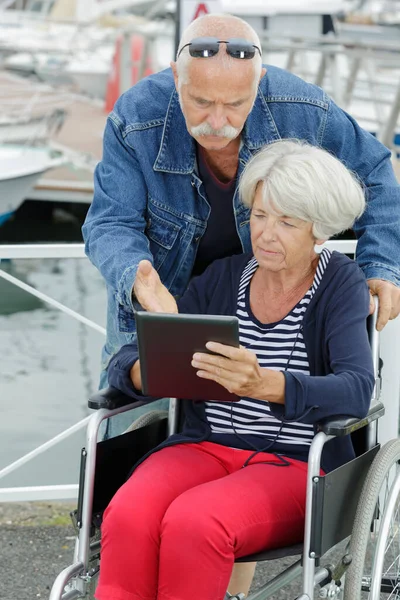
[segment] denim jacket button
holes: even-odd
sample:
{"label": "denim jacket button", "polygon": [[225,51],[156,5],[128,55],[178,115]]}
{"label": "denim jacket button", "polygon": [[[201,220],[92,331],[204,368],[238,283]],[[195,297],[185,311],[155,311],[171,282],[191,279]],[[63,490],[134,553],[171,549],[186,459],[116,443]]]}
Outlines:
{"label": "denim jacket button", "polygon": [[197,244],[200,240],[200,236],[196,236],[194,239],[194,240]]}
{"label": "denim jacket button", "polygon": [[191,183],[192,187],[195,187],[195,183],[192,179]]}

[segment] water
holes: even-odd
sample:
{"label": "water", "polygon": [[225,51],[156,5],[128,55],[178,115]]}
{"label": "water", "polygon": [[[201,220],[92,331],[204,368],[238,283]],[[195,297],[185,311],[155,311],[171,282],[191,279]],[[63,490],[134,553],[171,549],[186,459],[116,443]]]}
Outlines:
{"label": "water", "polygon": [[[48,306],[7,282],[0,280],[0,337],[1,341],[0,364],[1,413],[0,428],[0,469],[85,417],[89,414],[87,397],[97,389],[100,369],[100,352],[104,336],[53,308]],[[27,260],[2,261],[0,267],[81,314],[103,326],[106,318],[106,305],[105,286],[100,275],[87,259],[65,259]],[[34,216],[32,206],[24,207],[13,221],[0,230],[0,243],[23,241],[81,241],[80,228],[82,218],[72,218],[66,214],[62,220],[49,213],[45,218],[39,209]],[[79,450],[84,435],[79,435],[52,453],[51,459],[45,457],[1,482],[1,486],[24,485],[43,485],[53,483],[73,483],[79,460]],[[50,212],[46,206],[44,212]]]}

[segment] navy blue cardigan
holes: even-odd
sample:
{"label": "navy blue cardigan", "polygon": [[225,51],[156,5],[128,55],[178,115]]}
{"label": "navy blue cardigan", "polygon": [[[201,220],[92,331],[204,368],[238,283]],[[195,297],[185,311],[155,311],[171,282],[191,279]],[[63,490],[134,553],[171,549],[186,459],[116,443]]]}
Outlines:
{"label": "navy blue cardigan", "polygon": [[[363,418],[368,411],[374,383],[373,367],[366,326],[366,320],[369,310],[369,294],[364,275],[354,261],[334,251],[316,292],[306,310],[303,322],[303,335],[310,366],[310,376],[300,372],[285,371],[285,405],[270,403],[271,410],[278,419],[315,424],[327,418],[341,416]],[[238,288],[243,269],[252,256],[248,253],[215,261],[201,276],[193,279],[184,295],[178,302],[179,312],[195,314],[236,315]],[[243,441],[233,436],[213,434],[207,422],[204,403],[184,401],[185,421],[182,433],[172,436],[158,448],[171,444],[206,440],[240,448],[248,448]],[[137,343],[132,343],[121,348],[110,362],[108,369],[109,384],[136,399],[152,402],[155,398],[145,397],[134,388],[129,376],[131,367],[138,358]],[[325,445],[321,465],[326,473],[355,457],[350,436],[333,439]],[[308,452],[300,446],[292,449],[286,456],[306,461]],[[257,447],[266,442],[255,436],[248,439]],[[282,453],[279,446],[275,444],[268,452]]]}

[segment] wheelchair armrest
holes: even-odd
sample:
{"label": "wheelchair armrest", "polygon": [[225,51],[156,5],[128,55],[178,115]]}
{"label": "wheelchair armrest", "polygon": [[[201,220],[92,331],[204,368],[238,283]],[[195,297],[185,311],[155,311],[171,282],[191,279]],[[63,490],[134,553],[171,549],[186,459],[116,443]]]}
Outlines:
{"label": "wheelchair armrest", "polygon": [[88,403],[89,408],[98,410],[103,408],[108,410],[112,410],[138,402],[133,398],[112,387],[108,387],[97,392],[89,398]]}
{"label": "wheelchair armrest", "polygon": [[380,402],[378,402],[370,407],[368,414],[362,419],[343,417],[344,418],[336,417],[335,419],[327,420],[317,424],[317,432],[323,432],[327,435],[334,436],[345,436],[367,425],[382,416],[385,412],[384,405]]}

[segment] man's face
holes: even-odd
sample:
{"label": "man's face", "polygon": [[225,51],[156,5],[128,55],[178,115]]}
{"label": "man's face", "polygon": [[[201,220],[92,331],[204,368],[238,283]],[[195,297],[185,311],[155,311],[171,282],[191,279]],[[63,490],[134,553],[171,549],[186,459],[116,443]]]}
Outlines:
{"label": "man's face", "polygon": [[[239,136],[254,102],[256,91],[253,68],[248,63],[244,64],[239,61],[237,65],[233,65],[228,69],[222,69],[218,61],[211,59],[195,59],[190,62],[188,68],[188,83],[181,86],[180,91],[180,100],[188,131],[201,146],[208,150],[220,150],[226,147],[231,141]],[[179,88],[177,77],[175,81]]]}

